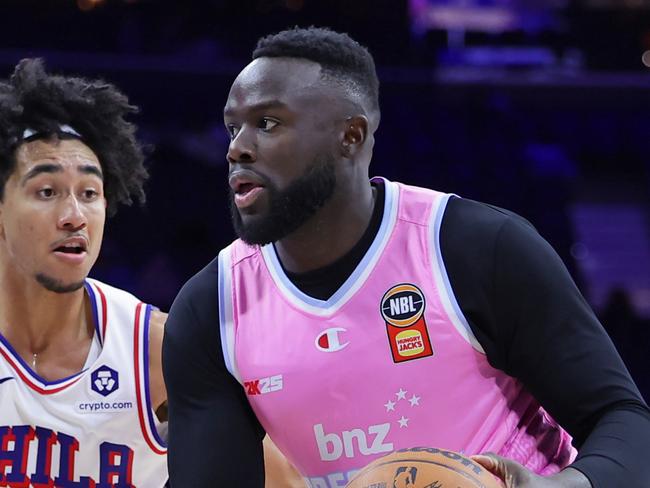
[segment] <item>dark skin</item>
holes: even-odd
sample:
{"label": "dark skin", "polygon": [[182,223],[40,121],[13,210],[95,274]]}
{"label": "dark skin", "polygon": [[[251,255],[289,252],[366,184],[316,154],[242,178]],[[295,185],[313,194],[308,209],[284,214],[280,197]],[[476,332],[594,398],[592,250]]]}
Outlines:
{"label": "dark skin", "polygon": [[[314,62],[285,58],[261,58],[254,61],[240,73],[232,86],[224,112],[224,122],[232,138],[227,155],[231,174],[262,174],[280,189],[303,173],[319,154],[333,154],[336,171],[337,186],[333,197],[304,225],[275,244],[277,252],[284,266],[291,272],[303,272],[319,268],[334,261],[348,252],[361,237],[370,220],[374,201],[373,191],[368,178],[368,171],[374,140],[372,133],[376,124],[356,101],[341,99],[341,88],[324,86],[320,78],[320,66]],[[268,211],[268,199],[263,190],[254,204],[240,212],[245,223]]]}
{"label": "dark skin", "polygon": [[[374,194],[368,178],[368,171],[379,117],[357,97],[340,86],[322,81],[320,65],[307,60],[291,58],[259,58],[248,65],[238,76],[231,88],[224,112],[224,121],[231,138],[227,156],[229,164],[231,186],[237,183],[237,176],[258,182],[260,174],[281,190],[303,173],[318,156],[331,154],[336,169],[337,185],[333,196],[317,213],[298,229],[274,244],[283,266],[290,272],[299,273],[327,266],[346,254],[361,238],[370,221],[374,202]],[[592,485],[581,472],[570,467],[551,477],[536,476],[519,464],[492,454],[474,458],[506,483],[507,488],[588,488]],[[261,189],[252,204],[239,209],[244,222],[252,222],[269,211],[268,195]]]}

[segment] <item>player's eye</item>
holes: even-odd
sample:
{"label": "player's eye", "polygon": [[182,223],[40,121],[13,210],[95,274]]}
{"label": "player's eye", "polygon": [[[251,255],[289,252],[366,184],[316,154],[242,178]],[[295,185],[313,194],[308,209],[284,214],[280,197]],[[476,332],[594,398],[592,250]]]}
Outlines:
{"label": "player's eye", "polygon": [[93,200],[99,196],[99,192],[97,190],[93,189],[87,189],[83,191],[83,197],[87,200]]}
{"label": "player's eye", "polygon": [[231,140],[235,138],[239,132],[239,128],[234,125],[230,124],[227,124],[226,127],[227,132]]}
{"label": "player's eye", "polygon": [[48,199],[52,198],[55,194],[54,190],[51,188],[43,188],[39,190],[38,189],[37,194],[38,196],[43,199]]}
{"label": "player's eye", "polygon": [[279,125],[279,121],[269,118],[265,117],[260,120],[259,124],[259,128],[266,132],[270,131],[278,125]]}

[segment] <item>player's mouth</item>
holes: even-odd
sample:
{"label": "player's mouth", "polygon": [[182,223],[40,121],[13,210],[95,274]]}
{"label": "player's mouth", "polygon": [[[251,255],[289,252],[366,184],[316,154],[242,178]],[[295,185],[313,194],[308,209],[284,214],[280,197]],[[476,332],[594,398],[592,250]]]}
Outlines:
{"label": "player's mouth", "polygon": [[87,255],[88,242],[86,238],[81,236],[72,236],[58,241],[52,245],[52,251],[57,258],[66,262],[73,264],[78,264],[84,261]]}
{"label": "player's mouth", "polygon": [[259,178],[251,172],[247,171],[235,171],[229,177],[229,184],[233,192],[235,205],[239,209],[244,209],[253,205],[265,190],[265,187]]}

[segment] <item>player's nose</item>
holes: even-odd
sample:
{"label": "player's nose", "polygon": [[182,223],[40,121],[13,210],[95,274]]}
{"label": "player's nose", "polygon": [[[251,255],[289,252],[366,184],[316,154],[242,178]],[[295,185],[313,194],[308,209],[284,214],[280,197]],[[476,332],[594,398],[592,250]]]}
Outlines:
{"label": "player's nose", "polygon": [[228,149],[227,156],[227,160],[230,164],[241,163],[250,163],[256,161],[257,157],[257,152],[256,143],[254,135],[254,129],[243,126],[231,140]]}
{"label": "player's nose", "polygon": [[59,228],[66,230],[76,231],[85,228],[87,224],[87,218],[79,201],[72,193],[64,199],[57,223]]}

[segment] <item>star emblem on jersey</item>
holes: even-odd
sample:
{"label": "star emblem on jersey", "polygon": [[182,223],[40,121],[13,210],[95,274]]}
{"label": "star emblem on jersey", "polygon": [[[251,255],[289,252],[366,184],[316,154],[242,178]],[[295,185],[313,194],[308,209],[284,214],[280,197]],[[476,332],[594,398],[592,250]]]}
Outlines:
{"label": "star emblem on jersey", "polygon": [[119,388],[119,375],[117,371],[105,365],[103,365],[93,371],[91,375],[91,389],[104,397],[108,396]]}
{"label": "star emblem on jersey", "polygon": [[410,392],[400,387],[399,390],[394,393],[394,396],[383,405],[387,413],[389,412],[393,412],[401,417],[394,420],[400,428],[408,428],[410,419],[408,416],[408,409],[415,408],[420,406],[421,397],[414,393],[408,394]]}
{"label": "star emblem on jersey", "polygon": [[[379,407],[378,402],[368,406],[373,419],[373,425],[350,425],[337,430],[330,421],[317,423],[313,425],[314,438],[321,461],[332,461],[339,460],[344,456],[348,458],[371,455],[382,454],[394,451],[399,438],[407,439],[414,434],[418,434],[423,422],[428,423],[429,419],[424,410],[420,416],[414,409],[418,409],[423,397],[416,392],[410,391],[401,386],[394,385],[388,385],[390,389],[386,391],[387,401]],[[333,484],[322,482],[325,478],[310,478],[310,486],[317,487],[325,487],[344,486],[337,483]],[[337,479],[339,475],[347,477],[347,472],[336,473]],[[383,409],[378,412],[377,407]],[[337,480],[343,481],[344,477]]]}
{"label": "star emblem on jersey", "polygon": [[398,363],[434,355],[424,315],[426,300],[421,290],[413,284],[403,283],[394,286],[385,293],[381,300],[380,311],[385,322],[393,361]]}

